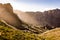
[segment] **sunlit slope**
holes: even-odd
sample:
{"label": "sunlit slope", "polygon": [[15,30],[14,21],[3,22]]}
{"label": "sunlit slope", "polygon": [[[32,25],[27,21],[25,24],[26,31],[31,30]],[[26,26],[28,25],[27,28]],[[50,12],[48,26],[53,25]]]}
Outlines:
{"label": "sunlit slope", "polygon": [[33,33],[29,33],[31,32],[28,33],[28,32],[21,31],[23,30],[16,30],[12,28],[12,27],[7,25],[3,22],[0,20],[0,40],[40,40],[40,37],[37,35]]}
{"label": "sunlit slope", "polygon": [[43,33],[39,36],[42,36],[43,39],[48,40],[60,40],[60,28],[55,28],[57,29],[53,29],[49,31]]}

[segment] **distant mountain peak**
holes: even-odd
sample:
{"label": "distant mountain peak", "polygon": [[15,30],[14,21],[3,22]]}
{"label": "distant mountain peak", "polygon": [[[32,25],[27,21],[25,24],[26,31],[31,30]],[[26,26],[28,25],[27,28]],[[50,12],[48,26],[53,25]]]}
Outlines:
{"label": "distant mountain peak", "polygon": [[13,13],[13,8],[10,3],[8,3],[4,4],[0,3],[0,9],[2,7],[3,8],[12,13]]}

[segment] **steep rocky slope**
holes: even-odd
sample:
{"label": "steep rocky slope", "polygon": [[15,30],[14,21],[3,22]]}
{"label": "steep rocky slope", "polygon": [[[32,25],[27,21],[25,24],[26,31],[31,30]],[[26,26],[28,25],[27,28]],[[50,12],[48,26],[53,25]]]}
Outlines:
{"label": "steep rocky slope", "polygon": [[36,21],[35,17],[29,14],[18,10],[14,10],[14,12],[20,19],[22,21],[28,24],[37,25],[39,24],[37,20]]}
{"label": "steep rocky slope", "polygon": [[25,12],[29,14],[29,15],[33,15],[31,16],[35,17],[36,21],[39,21],[37,22],[41,24],[40,25],[44,26],[48,26],[52,28],[59,27],[60,27],[59,23],[60,25],[60,9],[52,9],[54,10],[50,10],[42,12]]}
{"label": "steep rocky slope", "polygon": [[4,20],[5,22],[6,20],[6,23],[17,28],[22,29],[24,29],[20,27],[23,27],[21,25],[22,23],[17,16],[17,14],[16,16],[13,12],[13,9],[11,5],[9,4],[11,3],[3,4],[0,3],[0,19]]}

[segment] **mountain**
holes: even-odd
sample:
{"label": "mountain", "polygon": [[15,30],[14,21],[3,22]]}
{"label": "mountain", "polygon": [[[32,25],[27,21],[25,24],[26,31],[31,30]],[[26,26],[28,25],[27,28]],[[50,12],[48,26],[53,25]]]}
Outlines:
{"label": "mountain", "polygon": [[48,25],[55,26],[56,27],[60,27],[59,23],[60,25],[60,9],[56,9],[47,11],[44,12],[46,20],[45,18],[46,22],[47,20]]}
{"label": "mountain", "polygon": [[[22,22],[22,21],[28,24],[31,24],[34,25],[33,27],[30,28],[35,29],[37,30],[37,28],[41,28],[42,27],[41,31],[43,29],[47,29],[50,30],[50,29],[53,29],[57,27],[60,27],[59,23],[60,24],[60,9],[47,10],[49,11],[39,12],[38,10],[37,12],[22,12],[17,10],[14,10],[14,13],[16,13],[16,14]],[[35,25],[36,27],[34,27]],[[38,27],[36,28],[36,27]],[[36,25],[37,25],[37,26]],[[29,28],[28,29],[29,29]],[[40,30],[40,29],[39,30]]]}
{"label": "mountain", "polygon": [[[21,25],[24,26],[25,26],[25,30],[24,31],[32,32],[37,34],[45,32],[47,29],[43,28],[43,25],[42,27],[40,23],[42,22],[39,23],[39,20],[36,20],[36,15],[35,17],[33,13],[32,16],[30,13],[26,13],[18,10],[14,10],[14,12],[19,18],[23,23],[25,25]],[[37,13],[36,12],[36,14],[37,14]],[[24,27],[22,27],[22,28],[23,28]]]}
{"label": "mountain", "polygon": [[14,10],[14,12],[12,7],[9,3],[7,4],[0,4],[0,19],[3,19],[4,20],[9,24],[13,26],[17,26],[17,28],[22,25],[19,25],[23,23],[21,21],[25,22],[25,23],[34,25],[38,25],[47,26],[45,25],[56,27],[56,26],[59,27],[60,25],[59,26],[60,22],[60,9],[48,10],[49,11],[39,12],[23,12],[16,10]]}
{"label": "mountain", "polygon": [[[7,4],[2,4],[0,3],[0,40],[60,40],[60,31],[59,30],[60,30],[59,26],[60,27],[59,23],[60,24],[60,9],[53,9],[53,10],[44,11],[44,12],[23,12],[18,10],[13,10],[13,8],[10,3],[7,3]],[[58,27],[58,28],[57,28]]]}
{"label": "mountain", "polygon": [[59,27],[60,27],[59,23],[60,25],[60,9],[52,9],[54,10],[50,10],[42,12],[25,12],[29,14],[29,15],[33,15],[31,16],[35,17],[36,21],[39,21],[37,22],[41,24],[40,25],[44,26],[48,26],[52,28]]}
{"label": "mountain", "polygon": [[[9,26],[13,26],[11,27],[15,29],[19,30],[17,29],[21,30],[34,33],[40,33],[44,31],[43,29],[38,29],[41,27],[37,26],[34,26],[38,23],[35,19],[35,18],[26,13],[19,11],[16,10],[14,13],[13,8],[10,3],[6,3],[8,4],[0,4],[0,20],[4,20],[2,21]],[[18,14],[19,14],[19,15],[18,16]],[[34,24],[34,25],[33,26],[33,24]]]}
{"label": "mountain", "polygon": [[[17,10],[13,10],[13,8],[10,3],[6,3],[8,4],[0,4],[0,19],[4,20],[5,22],[6,23],[11,26],[13,26],[17,29],[23,30],[29,32],[38,33],[36,34],[41,33],[42,33],[48,30],[53,29],[57,27],[60,27],[59,23],[60,25],[60,20],[59,22],[60,18],[60,9],[55,9],[42,12],[37,11],[39,12],[24,12]],[[24,25],[23,26],[23,24],[24,24]]]}
{"label": "mountain", "polygon": [[39,24],[37,20],[36,20],[34,16],[33,16],[28,13],[23,12],[18,10],[14,10],[14,13],[18,16],[20,20],[28,24],[37,25]]}
{"label": "mountain", "polygon": [[0,19],[5,20],[3,21],[7,21],[5,22],[10,25],[15,27],[16,28],[21,29],[25,29],[23,28],[25,27],[21,28],[22,26],[21,25],[22,23],[18,17],[13,11],[13,8],[10,3],[5,4],[1,4],[0,2]]}

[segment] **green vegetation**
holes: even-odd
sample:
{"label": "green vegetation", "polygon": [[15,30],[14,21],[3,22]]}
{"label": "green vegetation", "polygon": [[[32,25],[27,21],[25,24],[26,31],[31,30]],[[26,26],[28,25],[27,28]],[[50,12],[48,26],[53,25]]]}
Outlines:
{"label": "green vegetation", "polygon": [[0,40],[60,40],[60,30],[59,32],[60,28],[53,29],[41,34],[35,34],[30,32],[26,32],[22,30],[16,30],[12,28],[11,27],[6,25],[4,22],[0,21]]}
{"label": "green vegetation", "polygon": [[57,29],[53,29],[41,34],[40,37],[41,35],[42,39],[49,40],[60,40],[60,28],[55,28]]}
{"label": "green vegetation", "polygon": [[25,32],[21,30],[15,30],[11,28],[1,21],[0,22],[0,40],[40,40],[40,37],[36,34]]}

